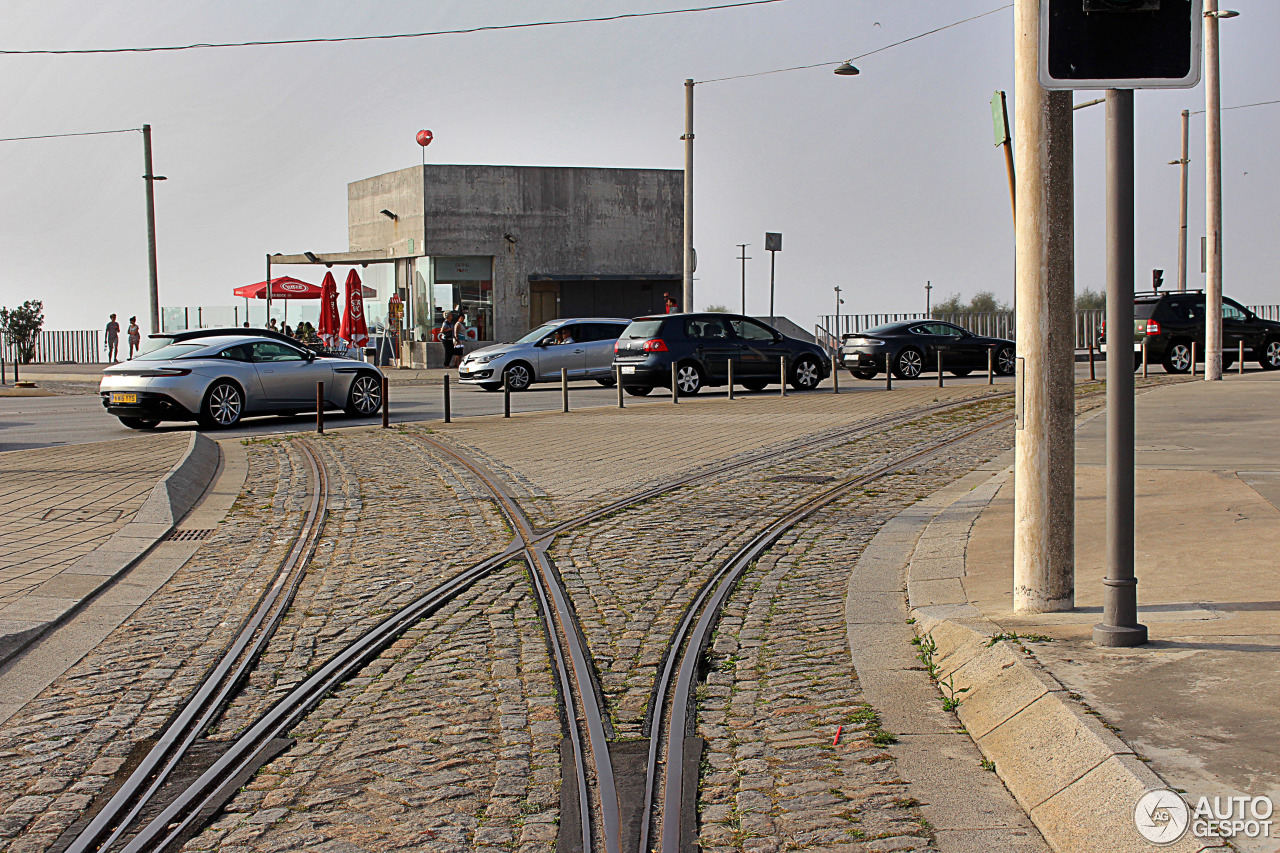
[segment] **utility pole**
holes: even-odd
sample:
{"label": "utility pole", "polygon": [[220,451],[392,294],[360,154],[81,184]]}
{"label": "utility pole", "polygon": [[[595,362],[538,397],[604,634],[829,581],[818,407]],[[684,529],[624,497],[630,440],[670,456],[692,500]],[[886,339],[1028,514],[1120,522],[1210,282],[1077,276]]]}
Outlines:
{"label": "utility pole", "polygon": [[926,294],[926,317],[931,317],[931,289],[932,291],[931,281],[927,281],[925,286]]}
{"label": "utility pole", "polygon": [[1181,114],[1181,154],[1179,159],[1170,163],[1180,165],[1180,224],[1178,246],[1178,292],[1185,292],[1187,276],[1188,200],[1189,150],[1189,126],[1190,110],[1183,110]]}
{"label": "utility pole", "polygon": [[1016,425],[1014,491],[1014,610],[1020,613],[1067,611],[1074,608],[1074,352],[1073,348],[1074,248],[1072,94],[1068,91],[1047,92],[1040,84],[1038,71],[1042,0],[1014,0],[1015,119],[1013,148],[1016,159],[1016,259],[1015,284],[1018,363],[1016,375]]}
{"label": "utility pole", "polygon": [[151,135],[151,126],[145,123],[142,127],[144,147],[144,177],[146,192],[146,202],[149,270],[149,301],[151,333],[156,334],[160,332],[160,309],[158,291],[158,273],[155,222],[154,181],[167,179],[162,176],[153,175]]}
{"label": "utility pole", "polygon": [[842,289],[840,286],[835,286],[834,289],[836,299],[835,324],[835,328],[833,336],[837,341],[840,340],[840,306],[844,303],[841,297]]}
{"label": "utility pole", "polygon": [[683,251],[684,257],[683,276],[682,311],[693,311],[693,277],[695,265],[693,243],[693,147],[694,140],[693,117],[694,79],[685,79],[685,111],[686,115],[685,132],[681,138],[685,144],[684,197],[684,242]]}
{"label": "utility pole", "polygon": [[739,259],[742,261],[742,305],[741,312],[746,317],[746,261],[752,258],[745,255],[745,249],[751,244],[737,244],[741,251]]}
{"label": "utility pole", "polygon": [[1204,0],[1204,69],[1206,108],[1206,227],[1207,234],[1206,259],[1206,314],[1204,379],[1208,381],[1220,380],[1222,376],[1222,183],[1220,117],[1219,46],[1219,17],[1217,0]]}

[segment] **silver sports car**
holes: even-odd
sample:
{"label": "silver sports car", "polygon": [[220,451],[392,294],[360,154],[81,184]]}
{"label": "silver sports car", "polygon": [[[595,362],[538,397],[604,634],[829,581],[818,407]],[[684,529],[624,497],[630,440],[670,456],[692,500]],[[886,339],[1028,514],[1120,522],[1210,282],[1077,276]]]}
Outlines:
{"label": "silver sports car", "polygon": [[105,369],[99,390],[104,408],[131,429],[151,429],[162,421],[196,420],[206,428],[230,428],[247,415],[296,413],[316,409],[317,383],[324,382],[325,408],[341,408],[351,415],[366,416],[376,413],[382,403],[382,374],[375,365],[348,359],[320,356],[273,332],[246,330],[246,334],[205,331],[201,333],[180,333],[160,339],[161,347]]}

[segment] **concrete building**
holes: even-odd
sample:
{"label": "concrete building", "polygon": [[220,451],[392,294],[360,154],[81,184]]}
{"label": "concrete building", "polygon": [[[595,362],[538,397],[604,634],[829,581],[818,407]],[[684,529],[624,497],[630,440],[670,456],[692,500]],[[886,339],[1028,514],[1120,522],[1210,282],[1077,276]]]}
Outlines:
{"label": "concrete building", "polygon": [[360,265],[365,284],[378,292],[365,309],[374,324],[386,319],[386,303],[394,291],[406,302],[404,361],[432,365],[441,363],[441,348],[432,342],[446,312],[459,308],[465,313],[470,338],[478,342],[512,340],[547,319],[577,316],[633,316],[662,310],[663,294],[681,290],[683,209],[683,172],[675,170],[502,166],[425,165],[365,179],[348,185],[349,252],[272,256],[273,264]]}

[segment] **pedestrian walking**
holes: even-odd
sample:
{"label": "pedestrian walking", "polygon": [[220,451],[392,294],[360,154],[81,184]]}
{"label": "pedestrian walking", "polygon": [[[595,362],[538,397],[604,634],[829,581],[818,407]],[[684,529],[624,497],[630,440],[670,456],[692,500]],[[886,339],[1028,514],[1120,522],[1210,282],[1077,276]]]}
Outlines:
{"label": "pedestrian walking", "polygon": [[452,366],[452,362],[454,347],[454,336],[455,316],[452,311],[445,315],[437,336],[443,348],[444,362],[444,366],[447,368]]}
{"label": "pedestrian walking", "polygon": [[465,354],[464,340],[466,336],[465,315],[461,314],[457,314],[454,329],[454,350],[453,348],[454,362],[451,367],[459,367]]}
{"label": "pedestrian walking", "polygon": [[120,326],[116,319],[117,314],[112,313],[110,316],[105,330],[106,346],[109,362],[113,364],[118,362],[118,340],[120,332]]}
{"label": "pedestrian walking", "polygon": [[140,329],[138,325],[136,315],[130,318],[129,325],[127,329],[127,335],[129,350],[128,359],[131,361],[135,354],[140,351]]}

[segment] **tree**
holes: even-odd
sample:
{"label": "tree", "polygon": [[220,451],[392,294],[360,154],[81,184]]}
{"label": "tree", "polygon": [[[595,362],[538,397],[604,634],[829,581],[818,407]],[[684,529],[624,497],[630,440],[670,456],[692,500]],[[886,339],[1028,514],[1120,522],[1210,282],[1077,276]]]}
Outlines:
{"label": "tree", "polygon": [[1094,291],[1086,287],[1083,291],[1076,296],[1076,310],[1105,309],[1106,305],[1106,296],[1105,291]]}
{"label": "tree", "polygon": [[29,364],[34,358],[36,342],[43,325],[44,317],[42,312],[43,304],[41,300],[28,300],[17,308],[11,309],[0,307],[0,329],[4,334],[7,341],[17,349],[17,358],[20,363]]}
{"label": "tree", "polygon": [[706,306],[705,311],[713,313],[729,313],[729,309],[726,305],[714,304]]}
{"label": "tree", "polygon": [[991,291],[980,291],[973,296],[969,303],[963,303],[959,294],[954,294],[933,306],[932,313],[936,315],[978,313],[987,313],[1007,310],[1008,306],[1000,302]]}

